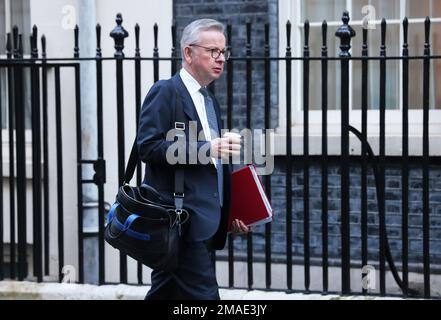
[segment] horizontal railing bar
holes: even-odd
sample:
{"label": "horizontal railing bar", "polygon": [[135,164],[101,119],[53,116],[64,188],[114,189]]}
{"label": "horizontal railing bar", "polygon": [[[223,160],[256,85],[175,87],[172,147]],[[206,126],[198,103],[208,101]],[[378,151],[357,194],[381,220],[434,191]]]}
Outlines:
{"label": "horizontal railing bar", "polygon": [[94,164],[98,161],[96,160],[87,159],[86,159],[79,160],[80,163],[85,164]]}
{"label": "horizontal railing bar", "polygon": [[432,56],[410,56],[406,57],[400,56],[388,56],[384,57],[378,56],[371,56],[365,57],[361,56],[341,57],[323,57],[319,56],[301,57],[268,57],[270,58],[264,57],[230,57],[229,60],[241,61],[250,60],[263,60],[261,61],[269,60],[271,61],[276,60],[284,61],[282,60],[297,60],[301,61],[306,60],[314,60],[318,61],[331,60],[339,61],[347,59],[348,60],[401,60],[405,59],[414,60],[435,59],[441,59],[441,55],[434,55]]}
{"label": "horizontal railing bar", "polygon": [[[402,160],[402,156],[386,156],[385,160],[395,164],[401,164]],[[429,156],[429,160],[431,161],[431,165],[441,165],[441,156],[437,156],[431,155],[433,156]],[[331,164],[338,164],[340,160],[341,156],[339,155],[334,155],[330,154],[332,155],[328,155],[330,165]],[[297,155],[293,154],[291,159],[299,165],[303,165],[303,155]],[[421,159],[422,155],[418,156],[409,156],[410,165],[417,165]],[[351,161],[358,162],[362,159],[361,155],[357,154],[350,154]],[[310,161],[320,161],[321,155],[314,154],[310,156]],[[378,156],[374,155],[372,158],[373,160],[378,161]],[[276,155],[276,157],[286,157],[286,155]]]}
{"label": "horizontal railing bar", "polygon": [[76,67],[80,64],[78,63],[47,63],[43,64],[35,63],[31,63],[32,60],[29,59],[25,60],[24,59],[16,60],[10,59],[12,60],[0,59],[0,67],[4,67],[22,65],[20,66],[27,67],[42,67],[46,68],[57,67]]}
{"label": "horizontal railing bar", "polygon": [[133,61],[138,60],[145,60],[152,61],[161,60],[166,61],[181,60],[181,58],[175,57],[126,57],[122,58],[108,57],[99,57],[101,58],[93,57],[83,57],[77,58],[69,57],[63,58],[59,57],[49,58],[13,58],[7,59],[3,54],[0,61],[33,61],[31,62],[43,61],[47,62],[48,61],[96,61],[129,60]]}
{"label": "horizontal railing bar", "polygon": [[[408,19],[409,24],[411,24],[424,23],[426,18],[410,18],[412,19]],[[398,24],[402,24],[403,21],[399,19],[386,19],[386,21],[387,25]],[[350,26],[363,26],[364,23],[363,20],[351,20]],[[332,21],[328,22],[327,20],[327,26],[336,26],[338,27],[342,25],[341,21]],[[312,27],[321,27],[323,23],[324,22],[309,22],[309,26]],[[369,20],[369,25],[381,25],[382,21],[383,20]],[[441,18],[432,18],[429,20],[433,23],[441,23]],[[305,27],[304,26],[304,23],[298,23],[297,26],[301,28]]]}
{"label": "horizontal railing bar", "polygon": [[81,183],[86,184],[93,184],[96,182],[94,180],[90,179],[84,179],[86,180],[81,180]]}
{"label": "horizontal railing bar", "polygon": [[[379,56],[371,56],[365,57],[361,56],[341,57],[334,57],[330,56],[326,57],[317,56],[303,57],[256,57],[252,56],[248,57],[230,57],[228,61],[247,61],[251,60],[256,61],[302,61],[306,60],[319,61],[341,61],[346,59],[349,60],[393,60],[413,60],[436,59],[441,59],[441,55],[431,55],[427,56],[422,55],[418,56],[387,56],[383,57]],[[44,66],[73,66],[77,65],[73,61],[96,61],[96,58],[63,58],[31,59],[6,59],[0,58],[0,66],[7,66],[21,64],[25,66],[43,66],[43,64],[35,63],[36,62],[46,62]],[[176,58],[136,58],[128,57],[121,60],[134,61],[134,60],[149,61],[157,60],[162,61],[169,61],[176,60]],[[69,61],[72,63],[49,64],[48,61]],[[110,61],[119,59],[113,58],[103,58],[100,60],[106,60]]]}

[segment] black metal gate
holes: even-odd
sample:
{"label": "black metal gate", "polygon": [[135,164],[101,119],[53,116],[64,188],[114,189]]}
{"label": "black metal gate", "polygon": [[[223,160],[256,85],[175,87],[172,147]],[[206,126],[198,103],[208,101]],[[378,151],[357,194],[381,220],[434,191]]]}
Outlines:
{"label": "black metal gate", "polygon": [[[352,131],[362,142],[362,153],[355,159],[361,163],[361,266],[368,265],[367,178],[368,165],[372,165],[375,172],[379,219],[379,238],[380,294],[386,295],[386,261],[405,297],[413,293],[408,282],[408,202],[409,158],[408,115],[409,59],[424,60],[423,142],[423,154],[420,158],[422,171],[423,214],[422,233],[424,255],[424,297],[431,297],[430,281],[431,277],[429,211],[429,182],[430,164],[439,166],[440,158],[429,155],[429,81],[431,60],[441,58],[430,54],[430,20],[426,19],[426,42],[423,56],[409,56],[407,45],[407,20],[403,21],[404,34],[403,55],[398,57],[387,57],[385,43],[386,20],[382,22],[381,56],[368,56],[368,31],[364,29],[362,56],[353,57],[349,54],[351,39],[355,34],[349,25],[349,14],[344,12],[342,26],[336,34],[341,40],[341,52],[339,57],[327,57],[327,24],[323,23],[323,44],[321,57],[310,57],[309,38],[309,23],[305,22],[304,57],[291,57],[291,24],[286,25],[287,45],[285,57],[270,57],[269,36],[269,24],[265,25],[265,48],[262,56],[253,56],[251,49],[251,24],[247,24],[246,57],[232,56],[227,65],[226,76],[226,95],[227,127],[232,129],[234,117],[233,94],[234,66],[242,62],[246,63],[246,126],[251,129],[252,105],[253,63],[263,62],[264,92],[264,126],[270,129],[271,89],[271,62],[282,61],[286,64],[286,115],[292,115],[292,63],[298,61],[303,65],[303,155],[297,159],[292,154],[291,116],[286,117],[286,172],[285,181],[286,211],[282,215],[286,222],[286,254],[285,259],[287,279],[286,291],[292,292],[293,239],[292,174],[294,164],[298,161],[303,167],[303,231],[304,292],[310,292],[310,256],[309,177],[311,157],[309,153],[309,119],[310,61],[321,61],[322,131],[322,153],[320,157],[322,180],[322,259],[323,281],[322,292],[328,292],[328,169],[329,161],[327,135],[328,61],[341,62],[341,145],[340,165],[341,175],[341,293],[348,295],[351,291],[350,219],[350,185],[349,176],[350,162],[354,160],[349,151],[349,136]],[[129,35],[122,26],[122,16],[118,14],[116,20],[117,25],[111,34],[115,42],[115,57],[103,58],[101,51],[101,27],[96,28],[97,44],[95,57],[80,58],[78,44],[79,28],[74,28],[75,41],[73,58],[52,59],[46,58],[45,37],[41,38],[41,58],[37,49],[37,27],[32,28],[30,58],[23,58],[23,37],[16,28],[7,37],[6,58],[0,58],[0,70],[4,71],[7,90],[1,92],[7,113],[7,122],[9,165],[9,184],[9,194],[3,194],[3,178],[0,187],[0,280],[7,278],[22,280],[34,276],[39,283],[50,274],[50,236],[57,235],[57,279],[62,282],[65,263],[65,216],[63,181],[67,168],[63,168],[63,123],[62,118],[63,102],[61,73],[67,69],[73,70],[73,86],[75,93],[75,135],[77,190],[76,202],[78,247],[78,283],[84,283],[84,239],[91,235],[85,233],[83,225],[84,204],[83,185],[90,184],[97,186],[98,242],[98,284],[106,284],[104,231],[106,207],[104,189],[106,182],[106,163],[104,157],[103,90],[103,61],[114,61],[116,76],[117,148],[119,185],[123,182],[125,163],[126,130],[124,126],[125,103],[124,62],[133,63],[135,72],[136,124],[141,104],[141,62],[153,63],[153,81],[159,80],[160,62],[171,63],[171,75],[176,73],[179,59],[176,52],[176,26],[172,27],[172,46],[170,58],[160,58],[158,51],[158,25],[154,26],[154,48],[152,57],[141,58],[139,44],[140,26],[135,27],[136,48],[134,57],[126,58],[123,53],[124,39]],[[385,164],[386,64],[388,60],[399,60],[403,65],[403,82],[404,94],[402,152],[402,281],[397,271],[388,244],[385,215]],[[82,61],[94,61],[96,65],[96,89],[97,131],[97,159],[84,159],[82,149],[82,139],[80,75]],[[380,154],[375,156],[367,142],[368,78],[368,65],[372,60],[380,63]],[[362,128],[359,132],[349,124],[349,61],[362,61]],[[265,281],[267,290],[271,288],[272,249],[272,227],[269,223],[261,233],[265,240]],[[27,231],[29,227],[26,202],[28,189],[32,190],[32,257],[33,275],[27,274]],[[49,142],[51,136],[55,138],[57,193],[50,193],[49,179],[52,172],[48,166],[51,148]],[[247,247],[246,254],[248,281],[248,288],[253,288],[253,237],[250,233],[246,238]],[[230,235],[228,242],[229,287],[234,287],[234,240]],[[32,188],[27,187],[26,152],[27,141],[32,141]],[[121,283],[127,283],[127,257],[120,254],[119,277]],[[55,103],[55,129],[50,131],[48,102],[51,98]],[[5,219],[4,202],[5,196],[9,196],[9,225],[4,224]],[[95,174],[91,177],[83,177],[84,165],[93,165]],[[264,178],[266,191],[271,197],[272,181],[270,175]],[[56,212],[57,232],[50,227],[51,212]],[[138,263],[137,270],[138,283],[142,284],[143,268]],[[136,179],[141,184],[142,168],[139,162]],[[227,43],[231,44],[232,28],[227,26]],[[50,197],[56,197],[57,208],[50,207]],[[9,247],[9,262],[4,261],[5,247]],[[0,162],[0,172],[3,172],[4,155],[2,151]],[[9,228],[9,242],[4,240],[4,231]],[[25,117],[30,117],[31,123],[26,128]],[[31,139],[27,139],[27,132],[31,133]]]}

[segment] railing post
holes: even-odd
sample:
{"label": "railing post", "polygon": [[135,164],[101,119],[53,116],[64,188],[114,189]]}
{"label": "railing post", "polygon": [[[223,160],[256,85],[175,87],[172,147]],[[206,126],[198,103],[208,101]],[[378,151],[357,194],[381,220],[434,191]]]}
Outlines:
{"label": "railing post", "polygon": [[[9,154],[9,173],[10,177],[14,177],[15,173],[15,165],[14,140],[14,132],[15,134],[14,125],[15,111],[14,104],[15,102],[13,98],[15,90],[14,85],[14,76],[15,68],[9,67],[7,68],[8,78],[8,122]],[[16,279],[16,243],[15,239],[16,235],[16,225],[15,214],[16,210],[15,201],[15,194],[16,186],[15,179],[9,179],[10,224],[10,279]],[[12,60],[13,54],[15,58],[15,44],[13,50],[12,41],[12,33],[7,33],[6,52],[6,56],[8,60]],[[15,34],[14,36],[14,44],[15,42]]]}
{"label": "railing post", "polygon": [[[4,234],[3,230],[4,230],[3,224],[4,218],[3,204],[4,202],[3,183],[3,178],[0,182],[0,281],[4,279],[4,242],[3,240]],[[3,147],[0,151],[0,171],[3,175]],[[4,123],[3,122],[3,114],[2,116],[3,104],[2,106],[3,99],[0,99],[0,124]],[[0,95],[6,94],[1,91],[2,86],[1,82],[3,77],[0,77]],[[1,128],[0,133],[0,141],[3,141],[3,128]]]}
{"label": "railing post", "polygon": [[176,23],[174,20],[171,27],[172,44],[171,55],[171,75],[173,76],[177,71],[177,61],[176,59],[178,55],[177,56],[176,49]]}
{"label": "railing post", "polygon": [[[230,131],[233,127],[233,78],[234,80],[233,73],[233,65],[234,61],[230,58],[227,62],[226,66],[227,70],[227,127]],[[228,285],[230,288],[234,287],[234,248],[233,235],[230,233],[228,236]],[[227,25],[227,46],[232,56],[232,26],[229,22]]]}
{"label": "railing post", "polygon": [[328,272],[328,261],[329,257],[328,248],[328,139],[327,135],[328,129],[328,63],[327,56],[328,58],[327,37],[327,23],[325,19],[322,24],[322,50],[321,55],[323,59],[321,61],[321,79],[322,85],[321,89],[322,99],[322,159],[321,163],[322,183],[321,189],[322,209],[322,246],[323,250],[322,259],[323,271],[322,269],[323,279],[323,292],[327,294],[328,290],[329,275]]}
{"label": "railing post", "polygon": [[103,93],[102,60],[101,37],[101,25],[97,23],[96,28],[96,87],[97,92],[96,96],[97,100],[97,161],[93,166],[100,169],[95,169],[94,179],[98,189],[98,212],[99,222],[98,227],[99,231],[98,240],[99,245],[98,250],[99,257],[98,258],[98,282],[100,285],[105,283],[105,263],[104,232],[104,217],[105,213],[104,200],[104,185],[106,181],[104,153],[104,143],[103,130],[104,126],[103,121]]}
{"label": "railing post", "polygon": [[304,24],[304,41],[303,58],[304,56],[303,65],[303,207],[303,219],[304,235],[303,239],[304,249],[304,282],[306,293],[309,293],[310,279],[310,231],[309,233],[310,226],[309,197],[310,199],[309,190],[309,102],[310,62],[309,58],[310,54],[309,41],[309,22],[307,19]]}
{"label": "railing post", "polygon": [[[33,65],[31,68],[31,96],[32,118],[32,181],[33,213],[33,254],[34,276],[36,276],[38,282],[43,282],[42,257],[42,200],[41,177],[41,148],[40,93],[40,71],[38,66]],[[37,41],[38,35],[37,25],[33,25],[32,34],[30,38],[31,50],[31,59],[37,59],[38,57]]]}
{"label": "railing post", "polygon": [[406,16],[403,21],[403,43],[402,54],[403,58],[402,63],[403,76],[402,91],[403,108],[402,115],[402,169],[401,173],[402,179],[402,204],[401,202],[402,210],[402,264],[403,286],[403,297],[405,298],[409,295],[408,266],[408,251],[409,247],[408,243],[409,239],[408,235],[409,225],[409,59],[408,30],[408,20]]}
{"label": "railing post", "polygon": [[351,38],[355,36],[355,32],[348,24],[350,19],[348,11],[344,11],[342,19],[343,23],[336,32],[336,36],[340,38],[341,43],[340,47],[341,51],[339,55],[341,59],[341,75],[342,79],[341,84],[341,224],[342,246],[342,294],[350,294],[350,232],[349,223],[350,209],[349,186],[349,62],[351,43]]}
{"label": "railing post", "polygon": [[[136,23],[135,28],[135,44],[136,42],[135,51],[135,102],[136,100],[135,107],[135,111],[136,119],[135,117],[136,127],[136,133],[138,130],[139,124],[139,120],[141,105],[141,58],[139,42],[140,38],[140,27],[138,23]],[[138,160],[136,174],[137,185],[140,185],[142,181],[142,164],[141,160]],[[138,284],[142,284],[142,265],[139,261],[137,264],[137,272]]]}
{"label": "railing post", "polygon": [[43,219],[44,255],[44,274],[45,276],[49,275],[49,262],[50,250],[49,243],[50,239],[49,235],[51,230],[49,224],[49,169],[48,162],[49,164],[48,129],[48,98],[47,75],[48,71],[46,57],[47,57],[46,50],[46,38],[44,34],[41,37],[41,46],[42,68],[42,103],[43,141],[43,178],[44,176],[43,187],[44,192],[43,197],[43,213],[44,221]]}
{"label": "railing post", "polygon": [[[233,121],[232,117],[233,113],[233,73],[234,69],[233,68],[233,60],[229,59],[226,66],[227,70],[227,126],[229,130],[231,130],[233,126]],[[231,56],[232,54],[232,26],[229,22],[229,24],[227,24],[227,47],[230,52]]]}
{"label": "railing post", "polygon": [[[25,107],[23,82],[24,72],[24,67],[19,64],[14,64],[13,69],[13,78],[14,84],[11,86],[14,90],[13,96],[14,102],[15,139],[16,143],[16,189],[17,195],[16,199],[17,203],[17,223],[16,228],[18,244],[18,280],[23,281],[26,276],[27,269],[26,264],[26,238],[27,230],[26,223],[27,219],[26,212],[27,208],[26,181],[26,162],[25,121],[22,120],[26,118]],[[17,26],[13,26],[14,52],[14,59],[23,59],[23,53],[22,34],[20,34]],[[14,241],[11,241],[11,246],[13,246]]]}
{"label": "railing post", "polygon": [[423,142],[423,220],[423,259],[424,281],[424,298],[429,299],[431,295],[430,282],[430,220],[429,213],[430,215],[429,180],[429,175],[430,171],[429,164],[429,119],[430,97],[430,71],[431,57],[430,30],[431,22],[429,17],[426,17],[425,22],[425,40],[424,49],[423,72]]}
{"label": "railing post", "polygon": [[[124,103],[123,80],[123,61],[124,55],[123,51],[124,47],[124,39],[128,37],[128,33],[122,26],[122,15],[118,12],[116,19],[117,26],[112,31],[110,35],[114,40],[116,50],[114,56],[116,59],[116,75],[117,81],[116,85],[117,91],[117,115],[118,123],[117,127],[118,151],[118,163],[119,185],[123,184],[125,168],[125,149],[124,126]],[[120,281],[123,283],[127,283],[127,256],[121,253],[120,256]]]}
{"label": "railing post", "polygon": [[[265,102],[264,106],[265,136],[265,153],[268,157],[270,150],[270,140],[268,136],[270,135],[269,130],[271,127],[271,71],[270,50],[270,27],[269,23],[265,23],[265,37],[264,54],[265,58],[264,63]],[[266,288],[270,290],[271,284],[271,224],[265,224],[265,278]],[[270,202],[271,200],[271,175],[267,175],[265,178],[265,189],[268,195]]]}
{"label": "railing post", "polygon": [[[251,23],[249,20],[246,24],[246,89],[246,128],[251,130],[252,124],[252,90],[253,86],[252,71],[252,60],[249,58],[252,56],[251,41]],[[248,288],[252,290],[253,282],[253,240],[252,233],[247,233],[247,260],[248,282]],[[251,161],[252,158],[248,151],[245,156],[248,160],[243,160],[247,163],[246,161]]]}
{"label": "railing post", "polygon": [[[368,225],[367,186],[367,170],[368,166],[367,153],[367,142],[368,98],[368,60],[364,59],[362,62],[362,72],[361,81],[362,85],[361,100],[361,117],[362,121],[361,128],[363,139],[361,157],[361,231],[361,257],[362,261],[361,266],[362,268],[368,265]],[[363,32],[362,57],[368,57],[368,29],[364,27]],[[367,288],[362,288],[363,295],[367,293]]]}
{"label": "railing post", "polygon": [[383,17],[381,24],[381,35],[380,56],[381,58],[379,62],[380,70],[380,79],[379,83],[380,87],[379,94],[380,94],[379,101],[379,175],[379,182],[380,188],[378,196],[379,226],[379,235],[380,239],[379,254],[379,267],[380,275],[379,279],[380,287],[380,294],[384,296],[386,292],[386,279],[385,275],[386,269],[385,264],[386,244],[386,233],[385,202],[385,173],[386,139],[386,133],[385,129],[386,123],[386,86],[387,80],[386,55],[386,28],[387,26],[386,21]]}
{"label": "railing post", "polygon": [[291,24],[289,20],[286,25],[286,33],[287,41],[285,59],[286,57],[286,175],[285,179],[286,187],[286,257],[287,287],[288,291],[292,291],[292,266],[293,262],[292,251],[292,171],[293,167],[292,160],[292,140],[291,123],[292,125],[291,117],[292,79],[292,62],[291,55],[292,57],[291,46]]}

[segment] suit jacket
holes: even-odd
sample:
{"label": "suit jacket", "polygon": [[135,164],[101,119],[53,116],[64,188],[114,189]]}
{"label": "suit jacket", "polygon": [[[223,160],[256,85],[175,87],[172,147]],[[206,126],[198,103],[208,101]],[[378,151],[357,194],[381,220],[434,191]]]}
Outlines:
{"label": "suit jacket", "polygon": [[[178,73],[170,79],[157,81],[151,88],[145,99],[141,110],[137,142],[140,159],[146,163],[144,182],[157,189],[163,198],[167,201],[173,202],[174,182],[174,166],[183,164],[172,165],[167,162],[166,157],[167,148],[174,142],[166,140],[167,131],[174,129],[176,97],[176,89],[182,100],[184,112],[187,118],[185,129],[186,139],[186,156],[187,162],[184,166],[185,178],[185,186],[184,207],[191,209],[190,223],[184,237],[189,241],[203,241],[212,238],[212,244],[215,249],[222,249],[225,244],[227,230],[226,230],[230,205],[230,192],[231,170],[230,165],[223,164],[224,179],[223,184],[224,188],[223,193],[224,197],[223,206],[219,204],[216,167],[212,164],[201,164],[195,155],[190,156],[189,150],[192,148],[198,152],[209,149],[205,140],[194,142],[189,141],[189,121],[197,121],[197,135],[202,129],[202,125],[191,97]],[[212,95],[218,122],[218,127],[222,129],[219,104]],[[189,163],[190,158],[198,160],[195,164]]]}

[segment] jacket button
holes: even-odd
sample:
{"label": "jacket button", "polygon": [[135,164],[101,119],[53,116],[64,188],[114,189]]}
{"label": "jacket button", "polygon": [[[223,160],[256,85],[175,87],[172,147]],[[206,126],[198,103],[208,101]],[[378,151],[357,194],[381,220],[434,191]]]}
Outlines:
{"label": "jacket button", "polygon": [[216,192],[212,194],[214,195],[213,196],[216,198],[218,197],[218,193]]}

